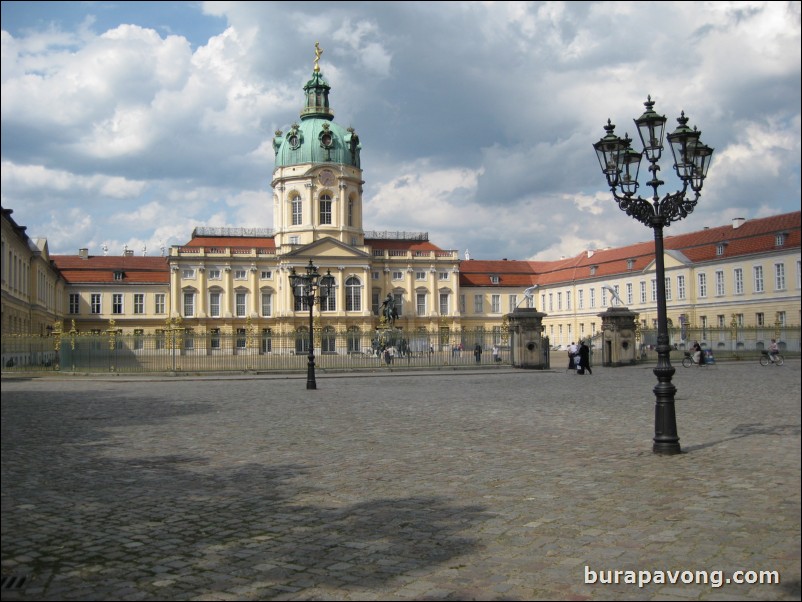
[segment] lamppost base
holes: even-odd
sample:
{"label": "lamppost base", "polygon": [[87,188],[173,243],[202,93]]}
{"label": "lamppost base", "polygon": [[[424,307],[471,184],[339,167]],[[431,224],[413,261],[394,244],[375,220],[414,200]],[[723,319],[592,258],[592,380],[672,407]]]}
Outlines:
{"label": "lamppost base", "polygon": [[673,443],[663,442],[656,442],[655,440],[653,447],[653,453],[660,455],[676,455],[682,453],[680,446],[678,442]]}

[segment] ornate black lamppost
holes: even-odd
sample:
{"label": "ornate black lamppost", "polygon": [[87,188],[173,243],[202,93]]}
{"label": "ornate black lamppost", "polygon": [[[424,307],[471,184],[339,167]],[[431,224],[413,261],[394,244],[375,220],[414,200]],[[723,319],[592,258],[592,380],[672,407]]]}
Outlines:
{"label": "ornate black lamppost", "polygon": [[[289,277],[295,300],[302,299],[306,303],[309,309],[309,346],[306,389],[316,389],[313,328],[313,307],[315,302],[322,304],[331,293],[334,283],[334,278],[328,269],[326,276],[321,276],[318,272],[311,259],[306,267],[306,274],[297,274],[293,266]],[[317,297],[315,291],[319,291]]]}
{"label": "ornate black lamppost", "polygon": [[[635,219],[654,230],[655,246],[658,335],[657,340],[658,363],[654,371],[658,381],[654,391],[656,397],[654,453],[669,455],[681,453],[677,431],[674,401],[676,389],[671,382],[675,369],[671,366],[667,321],[663,229],[691,213],[696,206],[714,151],[699,140],[701,132],[687,127],[687,119],[683,112],[677,120],[680,126],[667,136],[674,158],[674,168],[682,183],[682,189],[660,199],[657,190],[664,183],[658,176],[666,118],[653,111],[654,103],[649,96],[645,103],[646,111],[635,122],[644,150],[640,152],[633,151],[628,134],[623,140],[613,133],[615,127],[609,120],[604,128],[608,134],[594,145],[601,168],[619,208]],[[643,153],[650,163],[651,180],[645,183],[655,191],[651,200],[636,197],[638,172]],[[694,198],[687,197],[689,186]]]}

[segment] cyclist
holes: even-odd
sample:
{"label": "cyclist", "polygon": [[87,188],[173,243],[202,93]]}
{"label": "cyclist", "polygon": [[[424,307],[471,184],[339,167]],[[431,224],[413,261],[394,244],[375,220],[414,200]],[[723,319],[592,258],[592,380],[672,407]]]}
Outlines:
{"label": "cyclist", "polygon": [[771,339],[771,342],[768,349],[768,354],[770,359],[772,363],[776,363],[779,352],[779,348],[777,343],[775,339]]}
{"label": "cyclist", "polygon": [[695,364],[702,366],[705,362],[704,353],[698,341],[695,341],[692,348],[693,352],[693,358]]}

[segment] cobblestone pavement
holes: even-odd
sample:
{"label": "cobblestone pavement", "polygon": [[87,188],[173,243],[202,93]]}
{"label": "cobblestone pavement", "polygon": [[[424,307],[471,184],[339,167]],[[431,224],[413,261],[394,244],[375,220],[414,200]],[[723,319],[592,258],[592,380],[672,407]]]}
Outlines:
{"label": "cobblestone pavement", "polygon": [[[687,369],[678,366],[675,374],[677,423],[683,454],[672,456],[653,455],[655,377],[650,367],[594,368],[592,376],[506,368],[440,373],[317,374],[318,390],[306,391],[305,376],[39,378],[2,380],[2,600],[800,600],[800,362],[762,368],[756,361]],[[780,584],[735,584],[736,574],[754,581],[773,570]],[[650,584],[624,583],[649,577]]]}

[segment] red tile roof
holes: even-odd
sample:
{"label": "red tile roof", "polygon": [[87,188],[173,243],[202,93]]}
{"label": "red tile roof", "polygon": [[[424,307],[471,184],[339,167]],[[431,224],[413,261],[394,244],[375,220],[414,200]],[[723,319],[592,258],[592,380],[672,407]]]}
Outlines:
{"label": "red tile roof", "polygon": [[[166,257],[126,256],[90,256],[83,258],[78,255],[56,255],[51,257],[54,264],[69,284],[93,283],[118,284],[169,284],[170,278],[168,261]],[[123,280],[116,280],[114,275],[119,272],[123,272]]]}
{"label": "red tile roof", "polygon": [[[490,287],[540,284],[544,285],[571,282],[591,277],[591,267],[595,268],[594,278],[643,271],[654,259],[654,241],[608,249],[587,251],[573,257],[550,262],[498,261],[468,260],[460,262],[460,284],[464,286],[483,286]],[[785,233],[784,248],[800,248],[800,211],[776,216],[745,221],[736,228],[732,224],[674,236],[668,235],[669,229],[664,230],[664,246],[666,251],[677,251],[692,263],[699,263],[744,255],[750,255],[777,250],[776,238],[779,233]],[[723,255],[717,255],[717,246],[725,244]],[[499,277],[499,284],[493,284],[490,279],[491,274]]]}

